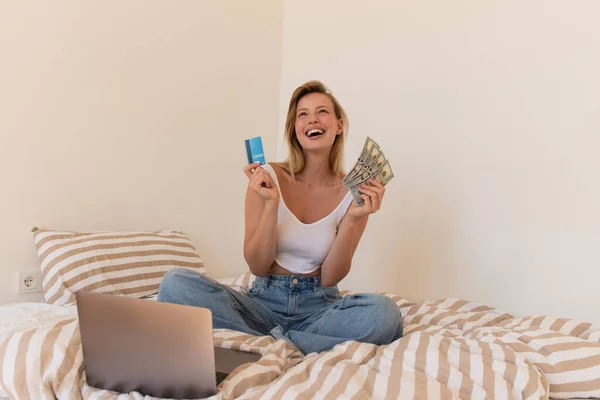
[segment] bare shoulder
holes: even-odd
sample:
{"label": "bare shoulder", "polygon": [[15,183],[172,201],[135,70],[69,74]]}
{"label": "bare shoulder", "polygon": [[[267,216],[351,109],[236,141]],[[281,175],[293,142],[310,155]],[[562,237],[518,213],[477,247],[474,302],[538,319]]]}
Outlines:
{"label": "bare shoulder", "polygon": [[284,180],[287,182],[291,179],[291,177],[287,170],[280,165],[276,163],[273,163],[269,162],[268,165],[272,168],[276,175],[279,181]]}
{"label": "bare shoulder", "polygon": [[286,172],[285,170],[280,164],[272,162],[268,162],[267,165],[268,165],[272,168],[278,173]]}

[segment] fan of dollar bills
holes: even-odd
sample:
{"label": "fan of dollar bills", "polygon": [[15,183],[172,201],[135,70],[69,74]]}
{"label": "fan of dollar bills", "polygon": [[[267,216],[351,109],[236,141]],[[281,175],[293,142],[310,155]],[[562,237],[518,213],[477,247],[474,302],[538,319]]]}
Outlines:
{"label": "fan of dollar bills", "polygon": [[358,190],[359,186],[366,183],[371,177],[384,186],[394,177],[391,167],[388,161],[385,157],[379,145],[369,137],[367,137],[361,153],[357,161],[352,169],[343,179],[343,183],[351,192],[354,198],[359,205],[364,204],[364,200],[359,197],[361,194]]}

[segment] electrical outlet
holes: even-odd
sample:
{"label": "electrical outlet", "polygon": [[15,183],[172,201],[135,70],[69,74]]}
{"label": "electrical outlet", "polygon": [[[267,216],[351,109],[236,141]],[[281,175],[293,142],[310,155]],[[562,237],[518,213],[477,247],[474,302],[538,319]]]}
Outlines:
{"label": "electrical outlet", "polygon": [[37,269],[28,269],[26,270],[22,270],[18,272],[18,293],[33,292],[37,292],[41,291],[41,272]]}

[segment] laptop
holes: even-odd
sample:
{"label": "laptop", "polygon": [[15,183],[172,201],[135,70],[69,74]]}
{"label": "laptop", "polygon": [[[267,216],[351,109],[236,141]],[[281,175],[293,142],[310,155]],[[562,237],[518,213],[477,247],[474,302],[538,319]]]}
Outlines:
{"label": "laptop", "polygon": [[99,293],[78,291],[75,295],[76,299],[85,370],[87,382],[92,387],[124,393],[136,391],[144,395],[162,398],[203,398],[217,394],[217,385],[240,365],[257,361],[261,355],[229,349],[216,348],[213,343],[212,314],[209,309]]}

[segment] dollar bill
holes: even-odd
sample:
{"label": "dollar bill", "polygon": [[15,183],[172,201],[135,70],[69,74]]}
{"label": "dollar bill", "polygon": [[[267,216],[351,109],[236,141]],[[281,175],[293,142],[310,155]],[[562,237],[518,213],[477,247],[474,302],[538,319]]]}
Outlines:
{"label": "dollar bill", "polygon": [[367,137],[360,156],[349,174],[343,179],[343,183],[351,193],[355,201],[360,205],[364,204],[364,200],[360,198],[361,194],[359,187],[364,184],[369,184],[368,181],[372,178],[384,186],[388,184],[394,176],[389,160],[385,156],[379,145],[369,137]]}
{"label": "dollar bill", "polygon": [[350,181],[364,168],[367,163],[369,154],[370,154],[373,147],[379,148],[378,144],[371,138],[367,137],[364,144],[360,155],[357,161],[353,167],[344,179],[344,182]]}
{"label": "dollar bill", "polygon": [[349,173],[343,178],[343,182],[345,183],[349,182],[354,179],[363,168],[364,167],[366,163],[366,159],[360,158],[359,158]]}
{"label": "dollar bill", "polygon": [[358,180],[370,171],[372,171],[371,160],[371,155],[366,155],[365,159],[359,159],[357,163],[353,169],[351,174],[348,175],[344,181],[345,183],[349,184],[357,181]]}
{"label": "dollar bill", "polygon": [[378,149],[379,154],[372,159],[369,159],[362,170],[353,178],[346,182],[348,186],[358,185],[363,183],[367,181],[372,177],[373,177],[386,161],[385,155]]}
{"label": "dollar bill", "polygon": [[373,167],[374,171],[378,171],[383,165],[387,160],[383,153],[380,153],[380,154],[375,160],[373,164]]}
{"label": "dollar bill", "polygon": [[375,175],[374,178],[375,180],[384,186],[385,186],[393,179],[394,175],[391,166],[387,160]]}
{"label": "dollar bill", "polygon": [[354,199],[357,203],[357,204],[362,205],[364,204],[364,200],[360,198],[361,193],[359,192],[358,191],[357,187],[353,187],[349,189]]}
{"label": "dollar bill", "polygon": [[[390,165],[387,159],[382,166],[373,176],[376,181],[385,186],[393,179],[394,175]],[[351,193],[357,204],[362,205],[364,204],[364,200],[360,198],[361,192],[357,191],[359,187],[367,181],[363,181],[349,186],[348,187]],[[371,185],[368,182],[367,185]]]}
{"label": "dollar bill", "polygon": [[349,187],[358,186],[363,183],[367,182],[372,176],[373,178],[374,173],[373,169],[369,166],[366,166],[362,171],[357,174],[354,178],[346,183],[346,186]]}

